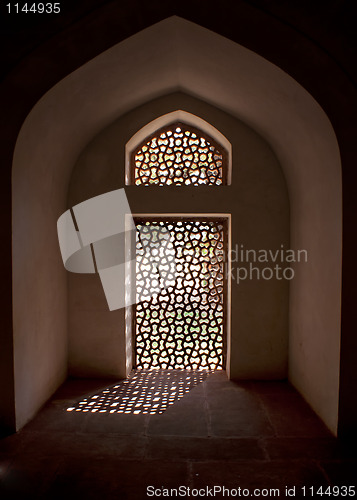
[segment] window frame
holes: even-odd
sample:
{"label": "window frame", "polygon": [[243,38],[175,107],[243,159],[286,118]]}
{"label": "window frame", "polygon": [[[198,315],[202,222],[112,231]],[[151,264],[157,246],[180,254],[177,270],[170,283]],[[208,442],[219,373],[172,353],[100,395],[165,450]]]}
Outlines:
{"label": "window frame", "polygon": [[[229,250],[231,247],[231,214],[225,213],[189,213],[185,214],[171,213],[156,214],[152,213],[138,213],[132,215],[135,223],[168,221],[171,222],[185,221],[212,222],[223,224],[224,242],[224,258],[223,262],[224,270],[222,299],[223,297],[223,321],[222,344],[222,365],[218,370],[230,370],[231,338],[231,281],[229,277],[231,273],[231,263],[228,257]],[[136,312],[137,304],[136,301],[130,306],[130,317],[127,317],[126,324],[127,333],[131,340],[131,350],[130,354],[131,358],[131,365],[133,369],[137,369],[137,357],[136,344],[137,340],[136,331]],[[136,270],[133,270],[135,295],[136,293]],[[132,251],[136,251],[136,242],[133,248]],[[136,269],[136,257],[133,264]],[[187,371],[191,368],[185,368]]]}

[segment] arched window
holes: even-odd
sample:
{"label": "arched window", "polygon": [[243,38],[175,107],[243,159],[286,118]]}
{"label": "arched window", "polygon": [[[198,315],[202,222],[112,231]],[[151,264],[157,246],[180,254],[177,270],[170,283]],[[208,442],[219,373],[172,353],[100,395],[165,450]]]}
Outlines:
{"label": "arched window", "polygon": [[[168,206],[168,213],[155,214],[149,213],[132,214],[139,234],[131,251],[136,257],[133,269],[136,299],[134,307],[128,312],[126,324],[128,340],[132,338],[132,364],[139,369],[191,369],[195,370],[224,369],[226,365],[228,321],[228,301],[227,261],[229,236],[229,215],[209,213],[172,214]],[[126,144],[126,185],[175,187],[180,186],[216,186],[229,185],[231,178],[231,145],[227,138],[212,125],[201,118],[182,110],[177,110],[154,119],[136,132]],[[156,246],[161,241],[160,232],[163,228],[170,236],[170,242],[175,264],[175,275],[172,283],[163,288],[163,284],[168,271],[165,262],[162,273],[157,263],[169,254],[168,248],[158,251],[149,258],[144,249],[148,244]],[[147,294],[148,289],[153,290],[157,287],[157,294]],[[155,260],[157,255],[161,255],[159,261]]]}
{"label": "arched window", "polygon": [[228,154],[225,148],[214,139],[198,128],[183,122],[176,121],[157,130],[142,141],[131,153],[130,184],[135,185],[181,186],[195,185],[193,186],[205,185],[218,186],[227,184],[227,162]]}

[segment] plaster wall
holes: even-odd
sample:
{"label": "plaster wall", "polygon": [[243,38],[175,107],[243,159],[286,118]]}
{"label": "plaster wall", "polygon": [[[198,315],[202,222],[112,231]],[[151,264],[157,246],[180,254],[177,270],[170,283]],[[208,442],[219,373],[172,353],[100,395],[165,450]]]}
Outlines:
{"label": "plaster wall", "polygon": [[[289,248],[289,203],[285,181],[280,165],[268,144],[251,129],[235,118],[197,99],[181,93],[175,93],[139,107],[121,117],[99,134],[84,150],[74,168],[70,184],[68,208],[95,195],[125,187],[132,213],[232,213],[232,248],[240,247],[256,249],[279,249],[281,244]],[[125,145],[140,128],[160,116],[180,108],[199,116],[217,128],[232,143],[232,185],[219,187],[147,187],[125,186]],[[230,374],[238,378],[285,378],[287,373],[288,317],[288,281],[273,279],[269,281],[255,279],[242,281],[238,284],[235,278],[237,265],[245,267],[246,263],[232,262],[231,353]],[[84,376],[125,375],[125,325],[122,311],[109,312],[98,276],[86,276],[70,273],[69,278],[69,353],[70,373]],[[256,262],[255,266],[264,267]]]}
{"label": "plaster wall", "polygon": [[22,127],[20,145],[15,151],[13,173],[13,289],[14,355],[16,426],[18,430],[34,415],[64,380],[67,374],[67,308],[66,277],[60,257],[56,227],[56,220],[65,207],[65,198],[62,186],[66,182],[62,177],[62,172],[51,168],[55,159],[67,162],[66,153],[56,139],[57,134],[61,133],[59,124],[49,123],[50,115],[55,109],[37,107],[32,114],[31,119]]}

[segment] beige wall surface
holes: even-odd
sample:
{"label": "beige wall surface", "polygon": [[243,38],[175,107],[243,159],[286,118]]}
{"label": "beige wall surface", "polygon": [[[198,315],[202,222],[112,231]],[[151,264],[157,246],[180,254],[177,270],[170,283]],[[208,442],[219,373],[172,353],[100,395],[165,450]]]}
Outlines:
{"label": "beige wall surface", "polygon": [[[74,167],[69,187],[68,208],[89,198],[106,192],[125,187],[132,213],[225,213],[232,214],[232,248],[243,245],[245,249],[279,249],[281,245],[289,248],[289,201],[284,177],[280,166],[273,152],[266,142],[250,128],[228,114],[193,97],[178,92],[150,102],[137,108],[121,117],[95,137],[83,151]],[[162,115],[179,109],[185,110],[202,118],[218,129],[232,143],[232,185],[219,187],[149,187],[125,186],[125,143],[144,125]],[[288,281],[274,279],[267,281],[259,279],[236,281],[236,267],[246,265],[232,262],[231,298],[231,349],[230,372],[232,378],[283,378],[287,376],[288,322]],[[70,373],[85,376],[125,376],[125,334],[124,315],[122,311],[109,311],[106,305],[103,291],[98,276],[70,273],[69,278],[69,359]]]}
{"label": "beige wall surface", "polygon": [[69,161],[68,154],[56,138],[62,133],[60,124],[52,123],[50,117],[56,107],[55,103],[51,108],[38,106],[33,111],[29,120],[24,124],[15,154],[12,180],[13,184],[13,303],[16,424],[17,429],[22,427],[38,410],[65,379],[67,375],[67,281],[60,255],[56,227],[57,219],[65,209],[65,199],[63,186],[68,182],[61,171],[51,169],[54,160],[65,163]]}

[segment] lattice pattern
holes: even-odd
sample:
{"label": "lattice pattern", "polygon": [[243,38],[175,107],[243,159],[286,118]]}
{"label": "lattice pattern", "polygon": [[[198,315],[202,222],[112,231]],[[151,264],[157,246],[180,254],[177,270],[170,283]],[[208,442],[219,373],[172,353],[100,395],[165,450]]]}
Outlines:
{"label": "lattice pattern", "polygon": [[181,123],[176,123],[159,131],[141,146],[134,156],[134,185],[221,185],[225,183],[224,160],[224,150],[211,139],[204,135],[199,131]]}
{"label": "lattice pattern", "polygon": [[172,245],[175,253],[176,271],[176,280],[173,284],[145,301],[145,289],[157,286],[161,277],[151,269],[140,242],[137,243],[136,267],[136,278],[137,300],[135,318],[136,352],[136,367],[142,369],[154,368],[193,369],[215,369],[224,367],[224,329],[225,265],[224,261],[225,231],[223,222],[211,220],[159,220],[147,222],[136,220],[137,227],[141,234],[147,233],[147,238],[151,239],[150,245],[154,244],[163,228],[170,232]]}
{"label": "lattice pattern", "polygon": [[87,397],[67,409],[68,413],[72,411],[87,413],[144,414],[160,414],[167,410],[169,407],[182,398],[195,387],[199,384],[205,381],[210,372],[194,371],[189,372],[172,370],[144,370],[136,371],[134,370],[127,379],[96,394]]}

